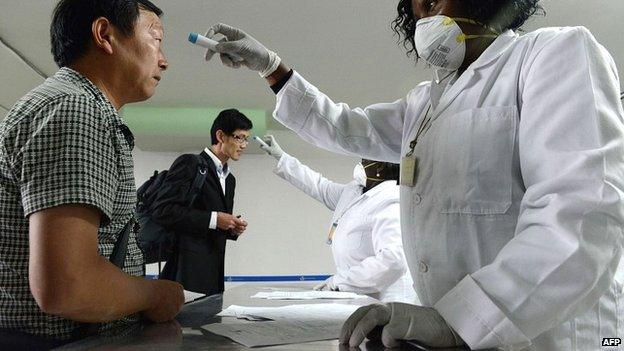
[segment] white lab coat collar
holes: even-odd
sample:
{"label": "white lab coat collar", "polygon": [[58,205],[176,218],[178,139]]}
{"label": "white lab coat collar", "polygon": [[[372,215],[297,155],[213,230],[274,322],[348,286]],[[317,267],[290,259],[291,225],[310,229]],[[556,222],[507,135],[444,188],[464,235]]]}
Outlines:
{"label": "white lab coat collar", "polygon": [[445,90],[436,105],[433,112],[433,119],[437,118],[470,83],[475,75],[475,71],[483,67],[492,62],[510,48],[519,36],[514,31],[508,30],[500,35],[479,57],[476,61],[471,64],[457,79],[452,85],[447,85]]}
{"label": "white lab coat collar", "polygon": [[453,82],[458,78],[458,72],[456,71],[449,72],[448,70],[438,69],[434,71],[434,82],[431,83],[434,84],[438,84],[447,82],[447,81],[452,83]]}
{"label": "white lab coat collar", "polygon": [[351,208],[361,201],[365,201],[365,200],[385,191],[390,188],[398,186],[396,180],[387,180],[376,186],[364,193],[363,193],[363,187],[355,181],[351,181],[349,184],[352,188],[352,191],[357,195],[353,195],[353,198],[339,211],[337,208],[334,214],[334,219],[339,218]]}
{"label": "white lab coat collar", "polygon": [[[500,56],[505,50],[509,48],[514,41],[519,37],[513,30],[507,30],[497,37],[492,43],[466,70],[475,70],[486,65],[496,58]],[[442,69],[434,70],[434,81],[438,84],[448,79],[452,83],[458,78],[457,71],[452,72]]]}
{"label": "white lab coat collar", "polygon": [[397,182],[394,180],[387,180],[376,186],[364,193],[362,195],[369,198],[374,196],[379,193],[384,191],[389,188],[396,186],[397,186]]}
{"label": "white lab coat collar", "polygon": [[209,147],[206,147],[204,150],[213,161],[214,162],[217,173],[222,173],[223,177],[227,177],[229,175],[230,171],[228,166],[226,162],[225,166],[218,157],[213,153]]}

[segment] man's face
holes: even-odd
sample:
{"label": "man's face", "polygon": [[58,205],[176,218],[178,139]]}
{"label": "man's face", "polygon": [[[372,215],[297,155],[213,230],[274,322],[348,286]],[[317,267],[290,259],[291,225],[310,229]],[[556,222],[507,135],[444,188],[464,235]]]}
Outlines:
{"label": "man's face", "polygon": [[133,34],[128,37],[124,36],[120,36],[117,51],[119,55],[119,66],[123,71],[125,80],[122,84],[126,85],[125,90],[127,102],[134,102],[146,100],[154,94],[156,86],[160,80],[162,73],[167,67],[168,63],[161,49],[161,44],[164,34],[162,24],[160,19],[155,13],[141,9],[140,14],[135,23]]}
{"label": "man's face", "polygon": [[235,161],[239,160],[243,152],[246,148],[248,144],[248,140],[250,136],[250,130],[245,130],[237,129],[231,135],[223,134],[223,141],[222,152],[230,158]]}

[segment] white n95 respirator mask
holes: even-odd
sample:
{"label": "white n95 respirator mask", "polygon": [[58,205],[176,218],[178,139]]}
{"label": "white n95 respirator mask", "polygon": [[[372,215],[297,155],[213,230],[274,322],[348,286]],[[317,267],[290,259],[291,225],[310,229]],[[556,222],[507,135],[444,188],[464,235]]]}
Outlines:
{"label": "white n95 respirator mask", "polygon": [[380,174],[378,172],[377,174],[377,178],[372,177],[368,177],[366,173],[366,168],[370,167],[380,162],[371,162],[373,163],[369,163],[365,168],[362,164],[363,163],[358,163],[354,168],[353,173],[353,177],[356,182],[360,185],[364,187],[366,187],[367,180],[371,180],[377,182],[382,182],[385,180],[379,178]]}
{"label": "white n95 respirator mask", "polygon": [[[420,19],[416,23],[414,38],[415,45],[418,55],[434,68],[452,71],[459,69],[464,61],[466,52],[465,40],[483,37],[487,37],[494,38],[498,36],[498,32],[487,26],[473,20],[461,18],[453,18],[442,15],[437,15]],[[473,35],[467,35],[463,33],[457,22],[463,22],[480,25],[497,34]]]}
{"label": "white n95 respirator mask", "polygon": [[353,173],[353,178],[356,182],[357,184],[362,186],[365,187],[366,185],[367,176],[364,168],[362,164],[358,163],[354,168]]}

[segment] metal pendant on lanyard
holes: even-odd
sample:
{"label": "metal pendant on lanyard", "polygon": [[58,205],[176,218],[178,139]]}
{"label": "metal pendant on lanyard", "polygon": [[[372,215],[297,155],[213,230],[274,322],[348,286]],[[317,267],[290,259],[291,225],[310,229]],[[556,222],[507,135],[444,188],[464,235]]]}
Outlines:
{"label": "metal pendant on lanyard", "polygon": [[420,124],[415,137],[409,144],[410,149],[406,155],[401,159],[400,170],[400,185],[412,187],[414,186],[417,178],[418,166],[418,161],[416,157],[414,157],[414,151],[420,137],[426,133],[431,126],[432,122],[431,118],[429,114],[431,107],[431,102],[428,107],[422,122]]}
{"label": "metal pendant on lanyard", "polygon": [[326,242],[327,245],[332,245],[333,241],[333,237],[336,229],[338,226],[339,222],[346,213],[354,206],[362,200],[363,196],[362,197],[362,193],[359,198],[358,197],[356,201],[354,201],[345,209],[342,212],[332,224],[331,228],[330,228]]}
{"label": "metal pendant on lanyard", "polygon": [[332,225],[329,231],[328,236],[326,243],[327,245],[331,245],[333,241],[333,237],[336,227],[337,229],[338,223],[336,220]]}
{"label": "metal pendant on lanyard", "polygon": [[[400,185],[403,185],[411,187],[415,186],[417,180],[418,170],[418,159],[413,155],[417,144],[421,137],[425,135],[437,119],[442,113],[442,111],[434,111],[434,117],[430,116],[429,114],[432,108],[432,100],[430,102],[424,117],[418,128],[415,138],[409,144],[410,149],[406,155],[401,160],[401,164]],[[447,73],[444,77],[436,79],[436,84],[440,84],[448,79],[453,75],[457,73],[457,71],[453,71]],[[451,83],[448,81],[445,89],[449,87]]]}

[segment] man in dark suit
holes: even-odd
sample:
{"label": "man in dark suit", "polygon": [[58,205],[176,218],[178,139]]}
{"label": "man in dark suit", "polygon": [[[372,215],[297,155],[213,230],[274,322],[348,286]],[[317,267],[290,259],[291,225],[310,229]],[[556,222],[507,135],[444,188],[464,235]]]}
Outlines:
{"label": "man in dark suit", "polygon": [[[211,130],[212,145],[199,154],[184,154],[176,159],[166,175],[165,182],[173,186],[164,187],[154,203],[153,219],[176,234],[177,244],[175,249],[164,268],[161,277],[179,282],[188,290],[210,295],[224,292],[224,262],[226,239],[236,240],[246,229],[247,222],[232,214],[235,185],[235,178],[230,172],[227,162],[231,159],[237,162],[248,143],[252,122],[244,115],[236,109],[229,109],[220,112],[213,124]],[[198,172],[207,172],[204,184],[192,205],[188,204],[188,193]]]}

